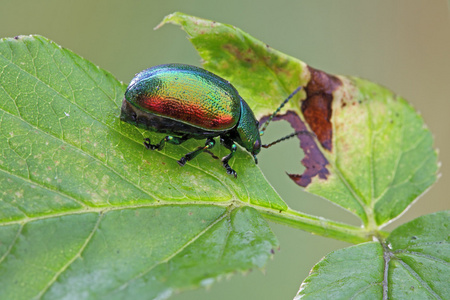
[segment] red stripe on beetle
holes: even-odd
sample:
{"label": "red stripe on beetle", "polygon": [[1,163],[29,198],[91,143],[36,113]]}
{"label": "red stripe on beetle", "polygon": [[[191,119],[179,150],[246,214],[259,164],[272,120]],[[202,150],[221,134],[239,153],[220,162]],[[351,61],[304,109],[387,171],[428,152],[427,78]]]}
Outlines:
{"label": "red stripe on beetle", "polygon": [[152,113],[198,127],[210,130],[224,130],[232,128],[235,123],[233,116],[229,115],[217,115],[219,114],[203,109],[206,107],[192,103],[173,98],[161,97],[154,95],[149,97],[143,97],[138,101],[140,107]]}

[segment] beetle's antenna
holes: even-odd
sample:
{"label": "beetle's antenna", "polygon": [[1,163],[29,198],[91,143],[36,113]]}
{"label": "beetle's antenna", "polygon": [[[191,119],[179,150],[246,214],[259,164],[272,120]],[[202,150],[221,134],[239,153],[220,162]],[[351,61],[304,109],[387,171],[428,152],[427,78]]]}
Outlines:
{"label": "beetle's antenna", "polygon": [[261,146],[264,148],[268,148],[278,143],[291,138],[300,134],[306,134],[311,136],[313,137],[317,136],[315,134],[306,130],[300,130],[302,131],[297,131],[289,135],[279,139],[269,144],[265,144]]}
{"label": "beetle's antenna", "polygon": [[260,133],[261,137],[263,135],[268,125],[271,121],[279,112],[294,95],[299,92],[302,88],[302,86],[300,86],[290,94],[281,104],[277,109],[269,118],[263,125],[261,130]]}

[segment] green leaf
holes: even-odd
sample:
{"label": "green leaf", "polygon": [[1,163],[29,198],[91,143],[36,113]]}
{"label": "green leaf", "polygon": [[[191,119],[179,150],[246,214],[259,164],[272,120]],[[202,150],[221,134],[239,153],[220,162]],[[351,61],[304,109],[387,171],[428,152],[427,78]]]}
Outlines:
{"label": "green leaf", "polygon": [[218,277],[240,270],[247,270],[254,267],[263,268],[277,242],[264,220],[252,208],[228,209],[210,205],[165,205],[158,207],[121,209],[100,213],[81,213],[33,221],[20,226],[12,225],[1,227],[0,235],[2,243],[9,247],[4,254],[0,270],[0,299],[27,299],[41,296],[47,299],[60,299],[66,297],[77,299],[88,297],[92,298],[143,299],[165,298],[177,290],[209,285]]}
{"label": "green leaf", "polygon": [[[190,141],[181,147],[168,147],[163,151],[147,151],[143,145],[143,137],[162,138],[163,134],[151,134],[118,120],[125,86],[110,74],[71,52],[40,36],[31,36],[0,40],[0,299],[105,297],[126,298],[165,298],[176,291],[210,284],[217,278],[229,273],[263,267],[277,245],[277,241],[265,222],[253,207],[282,211],[288,208],[266,181],[250,155],[242,150],[231,163],[238,173],[238,180],[227,175],[220,162],[209,155],[203,155],[181,168],[176,161],[189,150],[201,145],[202,141]],[[214,153],[221,158],[227,151],[218,146]]]}
{"label": "green leaf", "polygon": [[418,299],[446,299],[450,293],[450,226],[450,210],[420,217],[395,229],[388,238],[388,245],[383,245],[376,242],[366,243],[332,252],[315,265],[310,274],[302,284],[296,299]]}
{"label": "green leaf", "polygon": [[301,175],[289,174],[293,180],[308,191],[332,201],[358,216],[368,231],[373,231],[398,216],[436,181],[438,168],[436,151],[432,148],[433,140],[422,119],[406,101],[384,88],[368,81],[352,77],[334,76],[315,69],[298,60],[277,51],[234,26],[202,19],[180,13],[175,13],[166,17],[160,25],[170,23],[181,25],[202,58],[206,68],[228,79],[239,91],[258,117],[270,115],[293,90],[302,85],[303,90],[286,105],[287,111],[281,116],[274,119],[286,119],[296,131],[306,129],[315,133],[318,138],[314,139],[307,135],[298,135],[306,155],[302,162],[307,169]]}
{"label": "green leaf", "polygon": [[[389,282],[391,285],[391,291],[392,299],[398,298],[402,295],[412,295],[417,298],[446,299],[450,294],[450,211],[444,211],[420,217],[395,229],[388,238],[389,254],[390,258],[389,267]],[[392,280],[391,278],[399,280]]]}

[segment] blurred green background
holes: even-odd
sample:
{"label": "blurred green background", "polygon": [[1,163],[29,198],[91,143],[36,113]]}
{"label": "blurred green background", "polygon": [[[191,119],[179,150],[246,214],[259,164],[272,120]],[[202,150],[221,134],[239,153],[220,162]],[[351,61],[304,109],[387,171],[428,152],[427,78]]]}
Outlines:
{"label": "blurred green background", "polygon": [[[167,25],[156,31],[152,30],[167,14],[178,11],[237,26],[276,49],[298,58],[312,66],[334,74],[356,75],[384,85],[409,100],[422,115],[435,137],[435,146],[440,150],[441,178],[428,192],[399,219],[386,228],[391,229],[420,215],[450,208],[449,196],[450,146],[450,33],[449,2],[444,0],[362,1],[358,0],[274,1],[246,1],[240,0],[218,1],[205,0],[141,1],[92,1],[88,0],[70,1],[53,0],[43,1],[2,1],[0,12],[0,37],[11,37],[22,34],[40,34],[71,50],[114,74],[118,79],[128,83],[136,73],[148,67],[162,63],[177,62],[200,65],[200,59],[182,31],[176,26]],[[263,273],[255,270],[245,276],[237,275],[212,286],[207,290],[191,291],[177,295],[172,299],[292,299],[312,266],[329,252],[349,245],[271,223],[282,247]],[[285,172],[302,173],[301,154],[297,141],[293,140],[260,153],[260,165],[267,178],[290,206],[301,211],[359,225],[356,217],[321,199],[304,193],[286,177]],[[292,131],[288,126],[279,122],[272,125],[263,139],[267,142]]]}

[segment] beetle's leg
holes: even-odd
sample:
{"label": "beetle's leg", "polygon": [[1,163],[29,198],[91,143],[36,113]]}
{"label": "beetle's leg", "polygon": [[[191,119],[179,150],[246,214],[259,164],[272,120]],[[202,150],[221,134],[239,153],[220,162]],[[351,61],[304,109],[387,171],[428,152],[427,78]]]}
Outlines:
{"label": "beetle's leg", "polygon": [[237,147],[231,139],[221,138],[221,142],[225,147],[231,151],[228,155],[222,158],[223,167],[227,170],[227,174],[232,175],[236,178],[237,178],[237,174],[235,170],[232,169],[228,163],[228,162],[234,155],[237,149]]}
{"label": "beetle's leg", "polygon": [[164,137],[158,144],[151,144],[151,140],[148,138],[144,139],[144,144],[147,149],[153,150],[157,149],[158,150],[164,149],[163,148],[166,142],[171,144],[178,145],[179,145],[184,142],[190,138],[189,135],[183,135],[182,137],[168,136]]}
{"label": "beetle's leg", "polygon": [[186,162],[191,160],[204,151],[212,148],[215,144],[215,142],[213,138],[207,138],[206,142],[204,147],[198,147],[196,150],[189,153],[188,153],[179,160],[178,163],[180,166],[184,166],[186,163]]}

